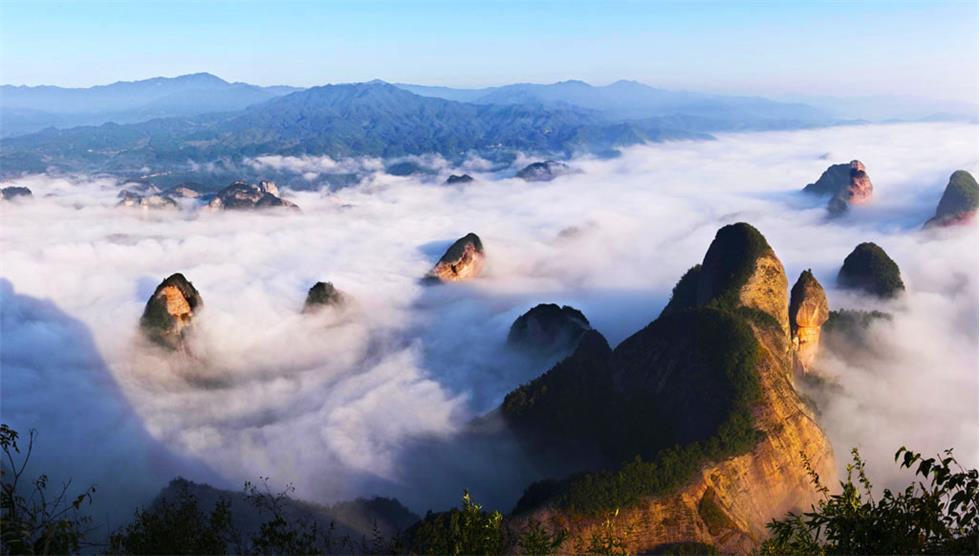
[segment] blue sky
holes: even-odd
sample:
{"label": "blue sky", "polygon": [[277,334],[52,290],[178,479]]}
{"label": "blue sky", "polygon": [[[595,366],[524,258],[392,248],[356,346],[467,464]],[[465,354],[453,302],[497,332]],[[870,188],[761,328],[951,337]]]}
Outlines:
{"label": "blue sky", "polygon": [[371,79],[457,86],[481,86],[520,81],[549,82],[573,78],[601,84],[624,78],[669,88],[773,95],[808,93],[837,95],[898,94],[976,101],[978,74],[978,2],[767,2],[487,1],[209,1],[55,2],[32,0],[0,2],[0,83],[78,86],[207,71],[229,80],[266,84],[310,85]]}

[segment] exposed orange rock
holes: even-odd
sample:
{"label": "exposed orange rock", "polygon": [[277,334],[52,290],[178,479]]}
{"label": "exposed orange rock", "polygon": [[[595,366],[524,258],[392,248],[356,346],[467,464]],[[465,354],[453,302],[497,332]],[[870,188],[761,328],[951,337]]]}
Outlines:
{"label": "exposed orange rock", "polygon": [[203,304],[201,296],[191,283],[181,273],[176,273],[164,280],[155,290],[147,302],[140,323],[141,329],[147,337],[162,346],[171,349],[183,349],[186,332],[191,326],[195,313]]}
{"label": "exposed orange rock", "polygon": [[825,292],[810,270],[805,270],[800,276],[791,291],[789,311],[792,348],[797,356],[795,361],[797,369],[807,373],[817,354],[820,340],[821,327],[829,319],[829,307]]}
{"label": "exposed orange rock", "polygon": [[428,281],[451,282],[468,280],[478,276],[483,269],[485,258],[482,242],[476,234],[469,233],[452,244],[439,261],[426,276]]}
{"label": "exposed orange rock", "polygon": [[838,214],[843,212],[851,205],[863,204],[869,202],[872,196],[873,190],[873,186],[871,181],[862,162],[858,160],[852,160],[850,163],[850,175],[847,187],[838,191],[828,204],[828,208],[831,213]]}
{"label": "exposed orange rock", "polygon": [[[780,321],[779,328],[753,318],[746,319],[761,349],[756,367],[761,396],[751,410],[760,439],[748,453],[705,465],[687,485],[667,495],[645,497],[641,502],[604,516],[579,515],[547,505],[512,518],[508,525],[518,529],[532,519],[566,529],[570,534],[557,553],[587,553],[591,537],[611,533],[623,541],[623,549],[633,554],[656,553],[671,544],[698,542],[711,545],[722,553],[751,554],[768,535],[766,523],[790,510],[808,510],[820,497],[813,488],[805,460],[826,485],[836,483],[836,468],[831,444],[796,391],[793,380],[793,352],[788,331],[790,322],[787,304],[788,284],[782,265],[755,230],[745,224],[721,229],[715,241],[716,255],[708,256],[697,273],[699,303],[720,301],[765,312]],[[809,302],[796,312],[808,326],[822,319],[819,303]],[[741,253],[751,253],[754,260],[723,256],[734,248]],[[704,287],[717,297],[706,302]],[[705,504],[712,506],[713,516],[704,511]],[[713,282],[706,270],[719,278]]]}

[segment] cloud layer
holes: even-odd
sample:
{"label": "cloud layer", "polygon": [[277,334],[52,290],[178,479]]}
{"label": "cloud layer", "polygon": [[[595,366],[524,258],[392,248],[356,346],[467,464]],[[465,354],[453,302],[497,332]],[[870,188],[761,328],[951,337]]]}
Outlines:
{"label": "cloud layer", "polygon": [[[976,227],[923,232],[918,228],[933,212],[950,172],[961,167],[977,175],[977,127],[957,124],[915,124],[721,136],[717,141],[668,143],[630,148],[614,160],[573,160],[582,172],[542,184],[502,178],[475,160],[467,169],[478,181],[462,187],[375,172],[356,186],[332,192],[288,192],[303,213],[139,212],[113,208],[117,187],[113,180],[32,176],[19,181],[36,193],[34,201],[2,206],[3,347],[3,421],[67,442],[89,435],[116,449],[84,451],[86,466],[67,465],[69,456],[54,447],[41,461],[75,473],[76,481],[100,481],[111,492],[120,452],[145,464],[133,465],[133,474],[151,468],[138,495],[151,494],[156,482],[178,473],[231,486],[263,474],[296,486],[298,496],[324,502],[361,494],[397,494],[419,510],[445,507],[467,486],[507,509],[533,472],[508,448],[458,450],[465,463],[427,459],[425,474],[445,478],[442,489],[420,492],[418,463],[405,455],[420,438],[443,439],[448,446],[470,418],[494,409],[506,392],[546,369],[509,354],[503,344],[512,320],[539,301],[573,304],[615,345],[656,317],[681,273],[701,259],[717,228],[728,223],[747,220],[763,232],[785,265],[791,282],[808,267],[828,289],[831,307],[870,307],[870,303],[832,288],[842,258],[860,241],[877,241],[899,263],[910,291],[905,298],[879,306],[896,317],[873,331],[879,357],[853,362],[826,353],[820,364],[842,384],[843,392],[825,403],[821,419],[841,458],[852,445],[862,448],[874,471],[891,472],[890,455],[902,444],[928,452],[953,445],[966,465],[977,465],[978,239]],[[178,270],[190,279],[205,298],[191,346],[196,358],[168,358],[139,346],[135,329],[146,299],[160,280]],[[828,222],[822,202],[797,193],[833,162],[862,159],[875,185],[875,203]],[[428,288],[417,282],[451,241],[471,231],[480,234],[489,255],[485,276],[474,283]],[[317,280],[331,281],[356,301],[348,308],[311,317],[299,314],[306,291]],[[337,172],[347,162],[260,156],[251,163],[300,174]],[[97,408],[69,416],[59,407]],[[79,391],[88,401],[64,403]],[[453,170],[427,162],[438,173]]]}

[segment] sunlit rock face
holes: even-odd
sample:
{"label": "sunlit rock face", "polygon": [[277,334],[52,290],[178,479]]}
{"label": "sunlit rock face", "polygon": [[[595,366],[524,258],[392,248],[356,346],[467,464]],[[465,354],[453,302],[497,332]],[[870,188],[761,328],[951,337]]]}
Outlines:
{"label": "sunlit rock face", "polygon": [[584,332],[591,329],[589,322],[582,312],[572,307],[553,304],[539,304],[516,319],[510,329],[507,340],[509,345],[520,350],[538,353],[551,353],[568,350],[575,346]]}
{"label": "sunlit rock face", "polygon": [[237,181],[218,192],[209,203],[209,207],[213,209],[242,210],[282,207],[294,209],[298,209],[297,205],[279,197],[280,193],[276,184],[270,181],[262,181],[257,184],[251,184],[244,181]]}
{"label": "sunlit rock face", "polygon": [[906,289],[901,277],[899,267],[880,246],[870,242],[866,242],[858,245],[845,259],[837,277],[837,282],[840,287],[859,291],[882,298],[892,298],[897,296]]}
{"label": "sunlit rock face", "polygon": [[8,201],[19,199],[31,198],[33,195],[31,190],[27,187],[15,186],[9,186],[0,189],[0,199]]}
{"label": "sunlit rock face", "polygon": [[447,282],[452,282],[469,280],[477,277],[482,271],[485,260],[484,248],[480,239],[475,233],[469,233],[452,244],[438,262],[426,276],[426,281]]}
{"label": "sunlit rock face", "polygon": [[803,191],[809,193],[832,196],[828,204],[828,209],[832,215],[839,215],[846,211],[850,205],[866,203],[871,199],[873,191],[873,185],[862,162],[858,160],[854,160],[845,164],[835,164],[828,168],[815,183],[808,184]]}
{"label": "sunlit rock face", "polygon": [[[697,275],[695,300],[698,306],[713,302],[731,306],[739,305],[760,310],[773,317],[788,335],[789,327],[787,300],[785,293],[788,287],[788,283],[783,266],[761,233],[748,223],[737,223],[720,228],[706,253]],[[693,281],[693,277],[684,276],[689,280]]]}
{"label": "sunlit rock face", "polygon": [[141,329],[149,339],[166,348],[174,350],[183,349],[185,337],[197,311],[203,306],[203,300],[193,285],[181,273],[175,273],[166,279],[157,287],[147,303],[140,322]]}
{"label": "sunlit rock face", "polygon": [[941,227],[972,223],[976,218],[980,196],[980,189],[976,180],[969,172],[962,170],[957,170],[950,177],[946,188],[938,204],[934,217],[925,223],[925,227],[941,226]]}
{"label": "sunlit rock face", "polygon": [[341,305],[344,301],[344,295],[334,287],[332,283],[328,282],[318,282],[311,287],[305,300],[303,313],[312,313],[327,307]]}
{"label": "sunlit rock face", "polygon": [[[636,454],[650,462],[658,449],[688,445],[692,441],[709,446],[737,405],[739,388],[751,383],[747,410],[751,416],[751,438],[742,450],[706,462],[666,492],[646,494],[599,515],[583,515],[563,505],[563,497],[591,491],[594,478],[573,478],[526,491],[510,524],[518,529],[533,520],[567,529],[570,538],[591,538],[608,530],[608,516],[616,510],[616,523],[632,529],[623,552],[657,554],[677,543],[701,542],[723,553],[752,554],[769,534],[765,524],[789,510],[806,510],[820,498],[811,485],[804,459],[829,485],[835,482],[836,470],[831,445],[791,381],[794,357],[789,334],[788,282],[781,263],[758,229],[742,223],[720,228],[702,263],[688,271],[675,288],[672,300],[660,317],[610,351],[595,331],[585,333],[576,351],[542,376],[508,394],[500,412],[513,431],[530,437],[536,452],[552,449],[563,455],[604,460],[609,476],[631,482],[628,470]],[[804,296],[796,314],[812,311],[818,322],[823,311]],[[557,549],[557,553],[576,552],[571,541]],[[596,496],[616,496],[603,491]]]}
{"label": "sunlit rock face", "polygon": [[796,355],[795,366],[801,372],[808,372],[818,352],[820,341],[821,327],[829,319],[829,308],[827,299],[823,288],[813,275],[810,270],[805,270],[791,289],[789,312],[791,340],[792,346]]}

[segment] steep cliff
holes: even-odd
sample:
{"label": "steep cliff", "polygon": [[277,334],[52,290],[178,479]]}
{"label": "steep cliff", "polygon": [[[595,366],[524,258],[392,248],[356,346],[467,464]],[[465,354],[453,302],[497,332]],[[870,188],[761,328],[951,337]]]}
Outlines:
{"label": "steep cliff", "polygon": [[813,275],[810,270],[804,270],[791,290],[789,311],[790,321],[791,344],[795,354],[795,364],[798,370],[807,373],[817,354],[820,343],[821,326],[829,319],[829,305],[823,288]]}
{"label": "steep cliff", "polygon": [[803,192],[821,195],[829,195],[828,210],[833,215],[838,215],[846,211],[851,204],[861,204],[870,200],[873,192],[873,186],[863,163],[858,160],[853,160],[849,163],[832,165],[823,173],[817,181],[804,187]]}
{"label": "steep cliff", "polygon": [[149,339],[166,348],[174,350],[183,349],[185,337],[192,324],[195,314],[203,305],[203,300],[194,286],[181,273],[175,273],[164,280],[155,290],[147,302],[140,323],[142,331]]}
{"label": "steep cliff", "polygon": [[[614,531],[631,553],[646,553],[679,544],[702,543],[726,552],[749,553],[766,537],[766,521],[792,508],[808,508],[815,498],[803,458],[829,483],[836,477],[831,446],[794,388],[787,279],[779,260],[757,229],[742,223],[720,229],[700,266],[692,268],[679,283],[669,306],[659,318],[602,357],[601,345],[587,346],[585,337],[578,351],[538,380],[509,395],[521,401],[519,413],[505,403],[501,414],[519,435],[533,428],[535,438],[549,440],[568,457],[580,457],[580,473],[529,487],[509,523],[516,528],[532,519],[571,531],[559,552],[587,552],[590,539]],[[549,406],[565,407],[565,416],[555,421]],[[583,446],[598,453],[581,454]]]}
{"label": "steep cliff", "polygon": [[474,233],[470,233],[453,243],[426,276],[426,282],[451,282],[468,280],[477,277],[482,270],[485,258],[482,240]]}

